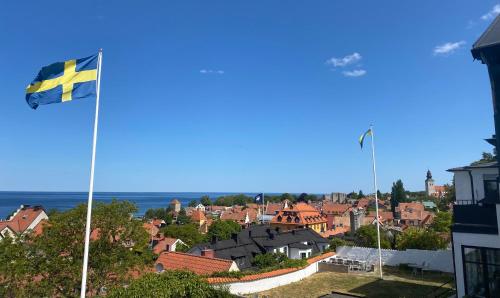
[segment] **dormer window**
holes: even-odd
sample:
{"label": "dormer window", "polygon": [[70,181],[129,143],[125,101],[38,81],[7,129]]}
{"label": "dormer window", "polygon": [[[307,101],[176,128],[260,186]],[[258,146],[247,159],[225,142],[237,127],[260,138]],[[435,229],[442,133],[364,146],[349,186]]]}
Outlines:
{"label": "dormer window", "polygon": [[282,217],[280,216],[278,216],[277,219],[278,222],[281,222],[282,221]]}

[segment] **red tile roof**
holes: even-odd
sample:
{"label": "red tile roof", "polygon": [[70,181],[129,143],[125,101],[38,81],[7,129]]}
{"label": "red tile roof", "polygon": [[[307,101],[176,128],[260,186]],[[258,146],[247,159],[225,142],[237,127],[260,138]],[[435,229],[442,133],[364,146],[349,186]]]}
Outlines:
{"label": "red tile roof", "polygon": [[193,210],[190,217],[192,218],[190,219],[197,222],[206,221],[207,219],[204,213],[200,210]]}
{"label": "red tile roof", "polygon": [[163,266],[164,270],[173,270],[177,269],[186,270],[193,272],[200,275],[209,275],[216,272],[229,271],[234,262],[234,261],[222,259],[193,255],[185,253],[175,252],[164,252],[157,258],[156,264],[161,263]]}
{"label": "red tile roof", "polygon": [[[224,277],[211,277],[207,278],[207,281],[212,284],[229,283],[233,282],[250,281],[258,280],[277,276],[297,271],[304,268],[302,266],[297,268],[290,268],[280,269],[268,272],[261,273],[249,275],[244,276],[240,278]],[[308,265],[309,265],[335,255],[333,252],[329,252],[315,257],[313,257],[307,260]]]}
{"label": "red tile roof", "polygon": [[329,203],[325,203],[322,208],[323,213],[326,214],[342,215],[344,213],[348,211],[351,206],[350,204]]}
{"label": "red tile roof", "polygon": [[[174,238],[170,238],[166,237],[158,241],[158,242],[153,248],[153,252],[156,254],[160,254],[165,251],[171,251],[172,247],[172,245],[179,239]],[[168,247],[170,249],[167,249],[167,245]]]}
{"label": "red tile roof", "polygon": [[291,206],[278,212],[278,214],[273,217],[270,224],[278,224],[301,225],[321,223],[327,223],[326,216],[322,215],[319,211],[312,206],[301,202]]}
{"label": "red tile roof", "polygon": [[[42,212],[45,212],[43,208],[39,207],[22,207],[12,216],[8,220],[0,222],[0,231],[7,226],[15,232],[20,234],[25,232],[28,228]],[[36,226],[32,228],[36,229]]]}

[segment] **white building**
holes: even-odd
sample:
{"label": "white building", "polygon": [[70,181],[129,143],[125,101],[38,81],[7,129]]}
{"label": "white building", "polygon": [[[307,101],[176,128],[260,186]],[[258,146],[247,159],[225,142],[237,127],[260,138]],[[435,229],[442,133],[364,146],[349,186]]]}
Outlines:
{"label": "white building", "polygon": [[[466,166],[448,170],[454,173],[455,179],[456,202],[453,207],[454,222],[452,228],[452,243],[457,291],[457,297],[500,297],[500,209],[498,160],[498,156],[496,161]],[[495,129],[495,134],[493,138],[486,141],[495,146],[496,152],[500,152],[500,16],[497,16],[489,27],[474,44],[471,52],[473,57],[488,66],[493,100]]]}

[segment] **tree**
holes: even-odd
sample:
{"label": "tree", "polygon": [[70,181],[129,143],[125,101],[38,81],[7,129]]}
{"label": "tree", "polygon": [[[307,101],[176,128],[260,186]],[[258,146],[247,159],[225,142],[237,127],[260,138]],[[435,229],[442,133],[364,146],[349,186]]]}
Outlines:
{"label": "tree", "polygon": [[189,216],[188,217],[184,208],[180,208],[182,209],[178,212],[176,222],[177,224],[182,225],[186,224],[191,223],[191,219]]}
{"label": "tree", "polygon": [[359,190],[358,197],[358,199],[364,198],[365,196],[362,190]]}
{"label": "tree", "polygon": [[430,227],[433,230],[437,232],[444,232],[449,233],[451,228],[452,222],[452,216],[450,212],[446,212],[442,211],[437,213],[435,218],[434,218],[432,223]]}
{"label": "tree", "polygon": [[410,249],[435,250],[441,249],[445,249],[447,245],[446,241],[439,236],[435,231],[418,228],[410,227],[405,232],[401,234],[396,237],[396,248],[401,250]]}
{"label": "tree", "polygon": [[304,259],[289,259],[285,254],[281,253],[267,253],[263,254],[260,254],[255,257],[252,264],[262,270],[272,270],[286,268],[298,267],[305,266],[308,262]]}
{"label": "tree", "polygon": [[190,201],[188,205],[190,207],[195,207],[199,204],[198,203],[197,201],[193,199],[193,200]]}
{"label": "tree", "polygon": [[130,283],[128,287],[116,287],[110,290],[105,297],[114,298],[157,297],[180,297],[190,297],[209,298],[213,297],[218,298],[233,297],[227,289],[214,287],[209,284],[204,278],[188,271],[182,271],[177,270],[173,271],[167,271],[160,274],[152,273],[146,274]]}
{"label": "tree", "polygon": [[205,206],[209,206],[212,205],[212,202],[209,196],[205,195],[200,198],[200,203]]}
{"label": "tree", "polygon": [[[37,236],[29,235],[27,240],[23,239],[16,241],[1,241],[0,260],[8,257],[11,261],[0,264],[1,290],[17,288],[20,277],[26,278],[21,282],[25,288],[33,290],[29,294],[33,296],[52,297],[58,296],[69,297],[79,296],[80,289],[85,229],[86,205],[80,205],[72,209],[55,214],[44,227],[41,235]],[[96,202],[92,215],[92,238],[90,244],[88,279],[88,292],[97,292],[102,289],[121,284],[130,278],[129,272],[132,268],[140,269],[152,263],[153,255],[148,249],[148,235],[140,221],[134,220],[131,215],[138,210],[132,202],[113,200],[110,204]],[[13,279],[4,279],[5,276],[12,276],[12,268],[9,268],[9,262],[18,268]]]}
{"label": "tree", "polygon": [[237,233],[241,231],[241,226],[237,223],[233,221],[229,221],[215,220],[210,226],[207,233],[207,239],[209,240],[213,238],[211,237],[217,237],[217,239],[221,240],[230,239],[233,233]]}
{"label": "tree", "polygon": [[350,199],[356,200],[358,199],[358,195],[357,193],[353,191],[353,192],[350,193],[346,196]]}
{"label": "tree", "polygon": [[160,230],[165,236],[175,238],[181,239],[185,243],[191,248],[194,245],[203,242],[205,239],[203,235],[199,232],[198,228],[195,224],[189,223],[191,224],[179,225],[170,225],[165,227]]}
{"label": "tree", "polygon": [[398,203],[403,202],[407,201],[406,196],[406,192],[403,183],[400,179],[393,183],[391,194],[391,202],[390,200],[391,206],[391,210],[394,214],[395,212],[395,208],[400,204]]}
{"label": "tree", "polygon": [[[155,209],[151,208],[145,211],[144,218],[148,220],[157,219],[162,219],[166,221],[166,223],[169,218],[169,214],[165,208],[157,208]],[[171,222],[171,217],[170,220]]]}
{"label": "tree", "polygon": [[[377,229],[375,225],[367,225],[359,227],[355,234],[356,239],[356,243],[361,246],[367,247],[371,247],[378,248],[377,235]],[[380,234],[380,240],[381,248],[391,248],[390,242],[385,234],[381,229]]]}
{"label": "tree", "polygon": [[491,162],[496,160],[496,153],[495,155],[491,153],[485,152],[482,153],[482,157],[481,159],[476,161],[472,163],[470,164],[472,165],[476,165]]}
{"label": "tree", "polygon": [[330,244],[329,248],[332,250],[336,250],[337,247],[346,245],[346,241],[340,238],[335,237],[330,240]]}

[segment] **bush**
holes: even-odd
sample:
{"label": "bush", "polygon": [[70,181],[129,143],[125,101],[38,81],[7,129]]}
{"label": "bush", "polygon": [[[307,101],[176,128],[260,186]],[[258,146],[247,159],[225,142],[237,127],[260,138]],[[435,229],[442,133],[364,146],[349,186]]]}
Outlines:
{"label": "bush", "polygon": [[289,259],[285,254],[281,253],[267,253],[265,254],[257,255],[254,259],[252,264],[260,269],[264,271],[270,271],[278,269],[302,267],[308,264],[305,259]]}
{"label": "bush", "polygon": [[175,270],[176,271],[167,271],[161,274],[151,273],[146,274],[139,278],[131,282],[127,288],[123,287],[116,287],[110,290],[106,296],[111,298],[144,297],[175,298],[180,297],[197,297],[202,298],[217,297],[222,298],[229,297],[233,297],[226,288],[214,288],[204,279],[191,272]]}
{"label": "bush", "polygon": [[441,249],[445,249],[447,245],[446,241],[435,232],[436,231],[410,227],[403,233],[397,236],[396,241],[396,248],[401,250],[410,249],[435,250]]}
{"label": "bush", "polygon": [[329,249],[335,251],[337,247],[346,245],[346,241],[340,238],[334,237],[335,238],[331,239]]}

